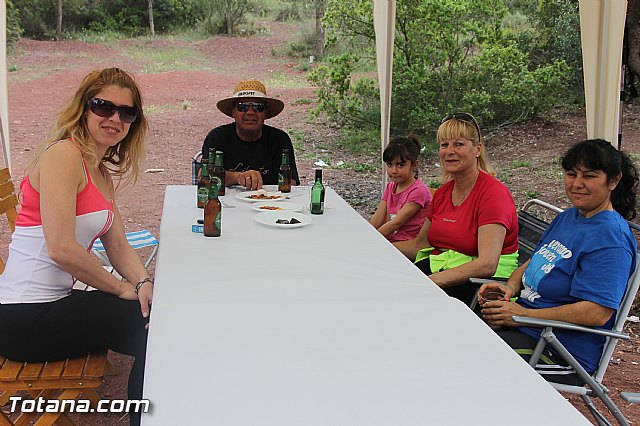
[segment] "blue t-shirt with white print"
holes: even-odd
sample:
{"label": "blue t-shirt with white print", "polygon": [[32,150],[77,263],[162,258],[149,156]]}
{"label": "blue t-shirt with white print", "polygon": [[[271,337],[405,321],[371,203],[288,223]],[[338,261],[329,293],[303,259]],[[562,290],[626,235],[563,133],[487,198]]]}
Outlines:
{"label": "blue t-shirt with white print", "polygon": [[[557,216],[544,233],[523,275],[523,289],[517,302],[527,309],[549,308],[584,301],[590,301],[617,311],[636,262],[637,246],[636,240],[627,223],[618,212],[605,210],[587,219],[580,214],[577,208],[570,208]],[[553,330],[559,340],[589,373],[596,371],[606,337],[591,334],[560,330]],[[541,333],[540,329],[521,326],[517,329],[537,340]],[[611,329],[615,319],[615,312],[602,328]]]}

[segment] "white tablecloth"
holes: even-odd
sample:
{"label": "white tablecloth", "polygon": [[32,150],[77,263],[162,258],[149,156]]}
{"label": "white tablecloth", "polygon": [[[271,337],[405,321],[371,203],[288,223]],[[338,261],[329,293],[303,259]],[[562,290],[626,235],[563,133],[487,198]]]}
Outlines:
{"label": "white tablecloth", "polygon": [[[248,204],[226,195],[223,209],[222,238],[206,238],[189,230],[203,211],[195,208],[195,187],[167,187],[160,237],[161,241],[148,347],[144,394],[152,403],[152,413],[143,416],[143,425],[205,424],[220,425],[448,425],[481,424],[493,425],[590,424],[463,304],[450,299],[329,188],[324,216],[313,216],[313,224],[299,229],[272,229],[256,223]],[[308,204],[308,193],[297,187],[290,201]]]}

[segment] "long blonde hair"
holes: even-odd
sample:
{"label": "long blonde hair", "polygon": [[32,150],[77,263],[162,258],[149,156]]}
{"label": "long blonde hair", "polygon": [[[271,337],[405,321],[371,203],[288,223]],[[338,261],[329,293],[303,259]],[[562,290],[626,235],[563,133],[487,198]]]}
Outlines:
{"label": "long blonde hair", "polygon": [[[472,141],[473,145],[480,147],[480,154],[477,160],[477,165],[479,169],[495,177],[496,172],[490,164],[485,150],[482,135],[474,123],[453,117],[443,122],[439,127],[437,133],[438,145],[444,140],[449,140],[463,138]],[[443,183],[451,179],[451,176],[441,164],[442,174],[441,179]]]}
{"label": "long blonde hair", "polygon": [[[51,143],[62,140],[71,139],[80,149],[84,158],[93,166],[104,167],[121,181],[137,180],[144,164],[146,151],[146,134],[148,130],[148,123],[144,115],[141,93],[132,75],[123,70],[114,67],[91,71],[84,79],[73,96],[68,100],[57,115],[54,125],[47,139],[39,146],[31,163],[29,169],[33,168],[40,156]],[[90,138],[86,120],[87,102],[106,87],[112,85],[131,90],[134,106],[137,110],[137,119],[131,123],[127,136],[115,146],[109,147],[103,158],[97,158],[94,144],[90,142]]]}

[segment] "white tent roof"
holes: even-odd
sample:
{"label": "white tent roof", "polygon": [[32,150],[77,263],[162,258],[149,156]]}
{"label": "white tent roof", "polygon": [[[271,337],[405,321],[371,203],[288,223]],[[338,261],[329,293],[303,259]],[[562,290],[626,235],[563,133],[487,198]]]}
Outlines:
{"label": "white tent roof", "polygon": [[[582,45],[584,66],[585,92],[588,138],[603,138],[619,148],[620,92],[622,50],[627,0],[579,0]],[[395,26],[395,0],[374,0],[374,20],[381,104],[381,120],[382,150],[389,141],[392,61]]]}
{"label": "white tent roof", "polygon": [[622,50],[627,2],[626,0],[579,0],[584,73],[587,127],[587,138],[600,138],[608,141],[619,149],[620,126],[621,114],[620,106]]}
{"label": "white tent roof", "polygon": [[[378,78],[380,90],[381,110],[381,149],[383,152],[389,141],[392,85],[393,56],[395,28],[396,0],[374,0],[374,25],[376,40],[376,46],[378,73]],[[386,173],[383,173],[382,184],[382,192],[386,185]]]}
{"label": "white tent roof", "polygon": [[6,2],[2,1],[0,4],[0,87],[0,138],[4,161],[4,167],[8,167],[11,172],[10,144],[9,137],[8,102],[7,75],[6,48]]}

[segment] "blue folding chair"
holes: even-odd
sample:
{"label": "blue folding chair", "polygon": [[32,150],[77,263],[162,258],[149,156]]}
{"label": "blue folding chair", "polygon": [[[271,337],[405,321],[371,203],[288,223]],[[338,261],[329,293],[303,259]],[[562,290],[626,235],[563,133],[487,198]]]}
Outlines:
{"label": "blue folding chair", "polygon": [[[126,233],[126,237],[129,244],[136,250],[146,247],[154,247],[151,253],[144,263],[145,267],[148,267],[155,257],[159,247],[159,241],[147,230],[143,230],[139,231]],[[96,239],[92,248],[93,253],[99,258],[106,268],[112,272],[113,268],[107,256],[103,245],[100,239]]]}

